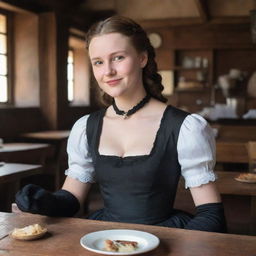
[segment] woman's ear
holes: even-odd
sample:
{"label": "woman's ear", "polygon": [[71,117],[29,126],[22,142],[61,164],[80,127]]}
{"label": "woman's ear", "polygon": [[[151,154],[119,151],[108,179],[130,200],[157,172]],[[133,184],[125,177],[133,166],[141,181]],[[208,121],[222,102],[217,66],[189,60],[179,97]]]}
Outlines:
{"label": "woman's ear", "polygon": [[148,61],[148,55],[146,51],[145,51],[143,52],[142,52],[140,56],[141,68],[144,68],[146,65]]}

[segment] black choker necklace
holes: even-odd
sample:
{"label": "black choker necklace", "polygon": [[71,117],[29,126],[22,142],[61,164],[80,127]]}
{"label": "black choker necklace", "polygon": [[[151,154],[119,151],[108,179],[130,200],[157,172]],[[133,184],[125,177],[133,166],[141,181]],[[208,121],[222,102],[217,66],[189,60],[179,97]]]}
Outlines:
{"label": "black choker necklace", "polygon": [[148,93],[140,102],[131,109],[126,112],[122,110],[119,110],[117,106],[116,105],[115,100],[113,100],[113,107],[117,115],[122,115],[124,118],[125,119],[129,116],[133,114],[143,107],[148,101],[149,103],[149,101],[151,97]]}

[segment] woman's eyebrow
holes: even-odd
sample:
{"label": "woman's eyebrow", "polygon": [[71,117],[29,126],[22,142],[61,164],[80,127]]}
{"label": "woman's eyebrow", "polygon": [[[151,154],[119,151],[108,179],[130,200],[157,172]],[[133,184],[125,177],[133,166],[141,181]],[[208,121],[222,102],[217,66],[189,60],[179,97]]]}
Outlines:
{"label": "woman's eyebrow", "polygon": [[102,59],[99,57],[95,57],[90,59],[92,60],[90,61]]}
{"label": "woman's eyebrow", "polygon": [[[116,51],[111,53],[111,54],[108,55],[111,56],[118,54],[123,53],[123,54],[127,52],[124,50],[119,50],[121,51]],[[102,59],[101,57],[95,57],[91,58],[91,60],[95,60]]]}

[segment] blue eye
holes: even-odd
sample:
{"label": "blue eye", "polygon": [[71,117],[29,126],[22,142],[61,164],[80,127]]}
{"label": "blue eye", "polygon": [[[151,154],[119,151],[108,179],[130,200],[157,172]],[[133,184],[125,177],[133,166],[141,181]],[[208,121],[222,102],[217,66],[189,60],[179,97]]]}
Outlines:
{"label": "blue eye", "polygon": [[125,56],[115,56],[113,59],[113,61],[119,61],[125,58],[123,57]]}
{"label": "blue eye", "polygon": [[103,64],[103,61],[98,60],[98,61],[93,62],[93,65],[96,66]]}

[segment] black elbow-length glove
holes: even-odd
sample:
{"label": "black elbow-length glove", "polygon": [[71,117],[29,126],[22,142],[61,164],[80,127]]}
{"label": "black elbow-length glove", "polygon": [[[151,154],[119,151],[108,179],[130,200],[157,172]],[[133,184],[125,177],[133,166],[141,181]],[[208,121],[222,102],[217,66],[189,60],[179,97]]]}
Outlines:
{"label": "black elbow-length glove", "polygon": [[225,215],[224,212],[223,204],[221,203],[208,203],[206,204],[200,205],[196,207],[196,213],[195,217],[190,220],[184,228],[186,229],[195,230],[205,231],[218,232],[225,233],[227,232]]}
{"label": "black elbow-length glove", "polygon": [[77,198],[71,193],[65,190],[59,190],[53,193],[50,192],[36,185],[32,184],[28,184],[21,189],[16,195],[15,201],[19,209],[25,212],[44,215],[48,216],[61,217],[70,217],[74,215],[78,212],[80,208],[80,204]]}

